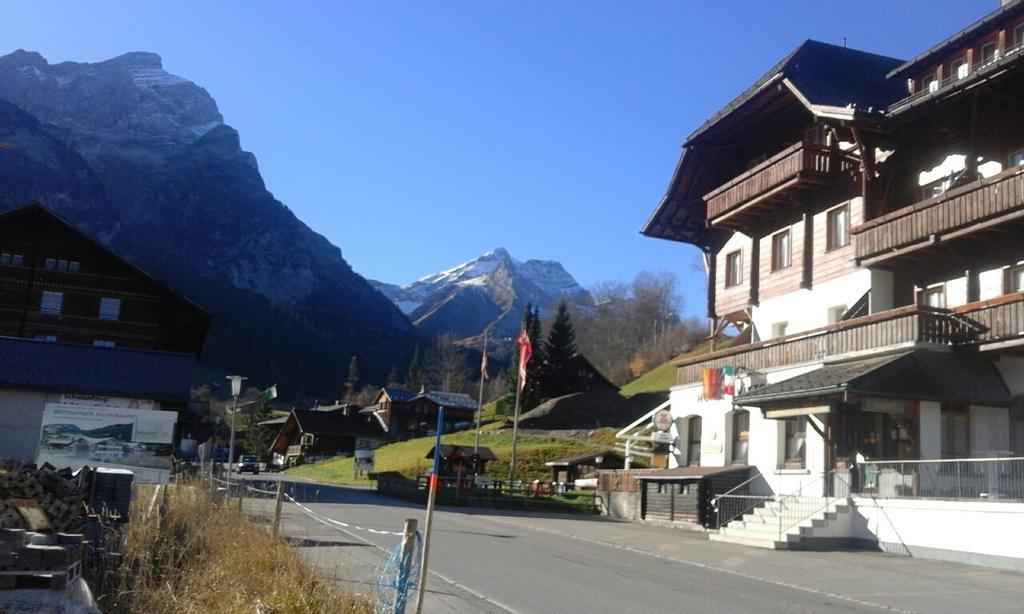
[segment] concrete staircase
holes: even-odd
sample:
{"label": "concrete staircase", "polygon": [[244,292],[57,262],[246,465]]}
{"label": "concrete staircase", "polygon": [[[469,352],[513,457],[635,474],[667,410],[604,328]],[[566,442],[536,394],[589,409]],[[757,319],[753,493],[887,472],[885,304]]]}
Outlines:
{"label": "concrete staircase", "polygon": [[[732,521],[715,533],[709,535],[710,540],[771,549],[806,549],[812,542],[830,540],[845,535],[854,509],[850,500],[846,498],[800,497],[788,497],[781,500],[770,500],[762,507],[755,508],[743,516]],[[784,515],[783,507],[788,504],[795,510],[807,510],[809,515],[801,519],[791,513],[780,523],[780,517]],[[797,522],[780,535],[780,524]]]}

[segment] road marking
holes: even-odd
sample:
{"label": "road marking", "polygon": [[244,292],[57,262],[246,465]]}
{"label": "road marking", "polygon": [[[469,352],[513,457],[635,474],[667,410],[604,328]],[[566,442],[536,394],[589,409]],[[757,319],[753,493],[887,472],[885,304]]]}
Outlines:
{"label": "road marking", "polygon": [[606,546],[671,562],[678,563],[705,570],[717,572],[799,591],[852,603],[866,607],[902,614],[921,614],[917,612],[863,600],[848,596],[789,583],[729,569],[721,568],[701,563],[676,558],[625,545],[613,543],[569,533],[565,533],[539,527],[519,524],[504,521],[488,515],[488,520],[529,529],[541,532],[570,538],[585,542]]}

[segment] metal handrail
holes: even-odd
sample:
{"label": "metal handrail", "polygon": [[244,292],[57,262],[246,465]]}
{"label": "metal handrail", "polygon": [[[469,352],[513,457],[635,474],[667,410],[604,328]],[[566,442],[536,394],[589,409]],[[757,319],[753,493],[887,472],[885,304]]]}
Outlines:
{"label": "metal handrail", "polygon": [[984,458],[889,461],[865,461],[857,465],[859,492],[863,495],[888,498],[928,498],[962,500],[1024,500],[1024,457],[994,457]]}
{"label": "metal handrail", "polygon": [[[802,484],[796,493],[789,494],[779,499],[778,532],[778,540],[782,540],[784,535],[792,528],[831,506],[836,500],[846,498],[850,492],[850,484],[833,469],[823,473],[814,481],[806,485]],[[803,495],[804,489],[810,489],[820,484],[823,488],[824,494],[819,497],[811,494],[813,501],[807,501],[807,496]],[[835,495],[837,480],[845,484],[846,495],[840,497]]]}
{"label": "metal handrail", "polygon": [[[775,496],[763,475],[759,473],[726,492],[713,498],[712,505],[716,515],[716,527],[720,528],[726,524],[775,498]],[[766,492],[762,493],[752,493],[753,487],[757,480],[761,481]],[[747,494],[736,494],[741,489],[747,490]]]}

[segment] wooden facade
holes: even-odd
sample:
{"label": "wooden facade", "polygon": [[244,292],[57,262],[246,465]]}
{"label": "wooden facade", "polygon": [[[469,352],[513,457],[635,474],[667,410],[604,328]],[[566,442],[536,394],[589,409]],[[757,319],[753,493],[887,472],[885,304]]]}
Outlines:
{"label": "wooden facade", "polygon": [[210,322],[209,314],[40,206],[31,205],[0,215],[0,335],[70,343],[156,350],[200,354]]}

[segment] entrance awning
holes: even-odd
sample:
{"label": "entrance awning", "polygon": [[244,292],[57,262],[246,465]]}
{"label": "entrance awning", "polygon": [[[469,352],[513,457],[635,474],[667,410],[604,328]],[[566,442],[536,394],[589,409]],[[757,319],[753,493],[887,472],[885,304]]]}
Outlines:
{"label": "entrance awning", "polygon": [[745,465],[732,465],[730,466],[696,466],[680,467],[636,475],[635,479],[639,481],[667,481],[671,482],[698,481],[708,476],[721,473],[740,471],[749,471],[752,467]]}
{"label": "entrance awning", "polygon": [[[820,369],[738,395],[734,400],[735,405],[759,407],[765,410],[806,405],[823,405],[819,400],[847,401],[850,396],[934,401],[994,406],[1008,406],[1012,399],[1005,383],[992,361],[984,357],[956,352],[919,350],[835,363],[827,363]],[[811,407],[811,413],[821,413],[820,407]]]}

